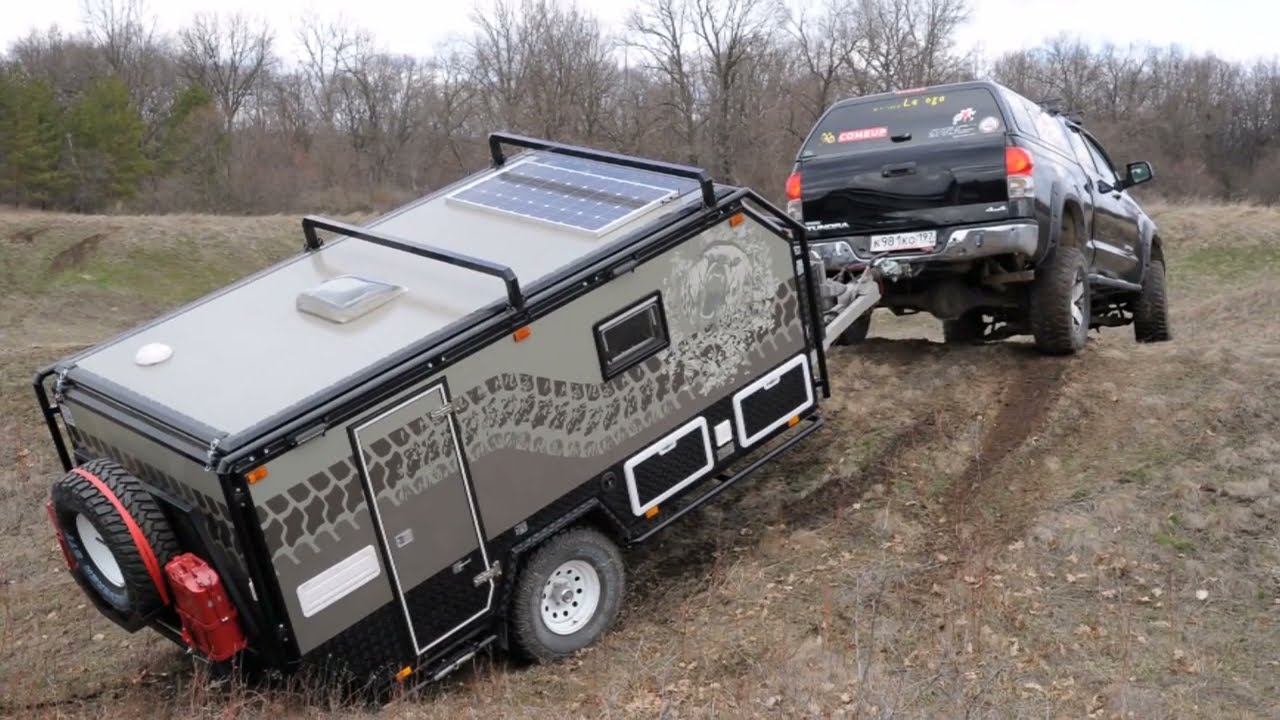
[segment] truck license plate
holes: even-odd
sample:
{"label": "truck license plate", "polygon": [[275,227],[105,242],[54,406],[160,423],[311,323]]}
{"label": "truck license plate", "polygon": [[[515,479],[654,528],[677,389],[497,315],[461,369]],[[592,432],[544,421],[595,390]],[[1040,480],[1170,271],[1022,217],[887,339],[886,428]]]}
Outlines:
{"label": "truck license plate", "polygon": [[881,252],[899,250],[922,249],[932,249],[936,243],[936,231],[932,230],[874,236],[870,237],[870,252]]}

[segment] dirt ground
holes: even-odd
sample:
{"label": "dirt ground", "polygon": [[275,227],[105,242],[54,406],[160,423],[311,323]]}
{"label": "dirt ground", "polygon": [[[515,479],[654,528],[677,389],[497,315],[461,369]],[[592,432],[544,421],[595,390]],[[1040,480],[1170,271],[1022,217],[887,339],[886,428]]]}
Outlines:
{"label": "dirt ground", "polygon": [[[1175,338],[1172,343],[1138,346],[1129,328],[1103,330],[1078,358],[1040,358],[1024,340],[973,348],[944,348],[934,320],[876,315],[869,342],[830,354],[835,393],[825,404],[829,426],[629,559],[632,575],[622,619],[605,641],[568,662],[541,668],[483,659],[431,691],[398,700],[381,712],[384,717],[907,718],[1259,718],[1280,716],[1280,436],[1280,280],[1280,212],[1254,206],[1154,206],[1165,239]],[[0,212],[0,693],[0,715],[19,717],[343,717],[367,712],[325,692],[269,692],[205,683],[180,650],[148,633],[126,634],[96,614],[64,571],[42,504],[57,467],[29,388],[34,368],[83,344],[94,342],[298,248],[301,239],[296,218],[90,218]]]}

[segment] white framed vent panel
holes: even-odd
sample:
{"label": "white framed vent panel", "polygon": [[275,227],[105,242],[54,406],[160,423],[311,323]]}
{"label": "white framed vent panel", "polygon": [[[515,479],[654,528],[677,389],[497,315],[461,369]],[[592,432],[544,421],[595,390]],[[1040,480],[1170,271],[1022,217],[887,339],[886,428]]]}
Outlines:
{"label": "white framed vent panel", "polygon": [[715,462],[708,422],[700,415],[656,442],[626,461],[624,465],[624,476],[632,510],[635,515],[642,515],[714,469]]}
{"label": "white framed vent panel", "polygon": [[804,354],[795,357],[736,392],[732,399],[735,423],[739,443],[742,448],[750,446],[787,423],[794,416],[813,405],[814,393],[809,362]]}
{"label": "white framed vent panel", "polygon": [[367,545],[358,551],[298,586],[296,590],[298,600],[303,616],[309,618],[354,592],[380,575],[380,564],[374,545]]}

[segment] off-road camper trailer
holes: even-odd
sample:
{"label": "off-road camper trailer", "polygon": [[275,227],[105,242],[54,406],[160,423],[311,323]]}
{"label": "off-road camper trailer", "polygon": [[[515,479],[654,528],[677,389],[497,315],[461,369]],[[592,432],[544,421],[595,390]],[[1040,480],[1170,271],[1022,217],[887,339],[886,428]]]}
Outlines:
{"label": "off-road camper trailer", "polygon": [[101,611],[131,632],[148,626],[211,660],[250,655],[257,664],[286,671],[310,664],[336,665],[373,680],[431,681],[494,641],[544,661],[570,653],[600,637],[617,613],[625,581],[618,546],[644,541],[821,425],[817,401],[827,393],[822,317],[840,293],[816,293],[803,227],[749,189],[714,184],[703,170],[516,136],[491,135],[492,166],[361,226],[307,217],[302,253],[39,372],[35,390],[66,473],[52,488],[49,511],[71,571]]}

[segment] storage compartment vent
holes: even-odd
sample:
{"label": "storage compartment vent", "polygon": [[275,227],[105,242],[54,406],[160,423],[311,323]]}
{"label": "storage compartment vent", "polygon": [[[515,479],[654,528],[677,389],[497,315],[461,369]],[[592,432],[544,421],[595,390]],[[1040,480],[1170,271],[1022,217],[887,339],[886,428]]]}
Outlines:
{"label": "storage compartment vent", "polygon": [[813,404],[814,398],[809,364],[805,355],[799,355],[735,393],[733,400],[735,419],[740,446],[746,448],[785,424],[792,418]]}
{"label": "storage compartment vent", "polygon": [[632,511],[637,515],[641,515],[710,472],[715,464],[708,423],[699,416],[631,458],[623,466]]}
{"label": "storage compartment vent", "polygon": [[406,289],[400,286],[351,275],[343,275],[326,281],[318,286],[299,293],[296,302],[298,310],[337,323],[345,323],[363,316],[393,299]]}

